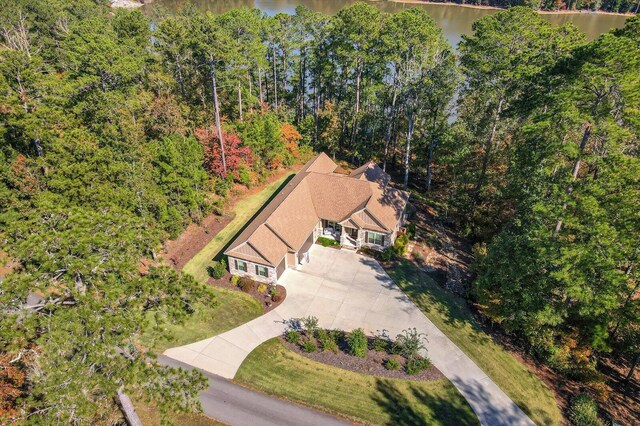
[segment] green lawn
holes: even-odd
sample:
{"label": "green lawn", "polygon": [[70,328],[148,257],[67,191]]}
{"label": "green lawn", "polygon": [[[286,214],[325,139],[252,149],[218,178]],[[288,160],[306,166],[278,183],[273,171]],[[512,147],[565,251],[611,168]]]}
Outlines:
{"label": "green lawn", "polygon": [[382,378],[356,373],[320,363],[301,356],[285,347],[278,339],[271,339],[258,347],[246,358],[235,377],[236,381],[270,394],[286,398],[316,408],[364,423],[409,425],[418,424],[441,425],[478,425],[477,418],[465,400],[448,380],[426,381],[412,381]]}
{"label": "green lawn", "polygon": [[213,258],[219,257],[222,251],[245,226],[278,191],[290,178],[294,173],[290,173],[278,180],[270,184],[263,190],[237,202],[233,208],[234,219],[221,231],[199,252],[185,264],[183,271],[193,275],[197,280],[205,282],[208,278],[206,269]]}
{"label": "green lawn", "polygon": [[481,330],[464,301],[460,298],[442,289],[424,272],[408,260],[404,259],[397,266],[387,271],[399,286],[434,324],[465,352],[487,375],[524,410],[537,425],[558,425],[562,423],[562,416],[552,391],[530,371]]}
{"label": "green lawn", "polygon": [[[161,330],[153,330],[154,322],[152,316],[149,328],[139,339],[141,344],[157,353],[161,353],[168,348],[187,344],[213,336],[234,328],[251,320],[263,314],[262,307],[254,298],[244,293],[216,287],[209,287],[217,302],[216,307],[209,307],[202,305],[195,307],[195,313],[183,324],[171,324],[166,326]],[[190,273],[201,282],[206,283],[208,276],[206,268],[214,257],[218,256],[229,243],[277,192],[294,173],[291,173],[270,184],[261,191],[237,202],[233,208],[234,219],[222,230],[199,252],[184,266],[183,272]]]}
{"label": "green lawn", "polygon": [[154,352],[161,353],[169,348],[184,345],[208,338],[234,328],[263,314],[260,304],[252,297],[244,293],[220,288],[209,288],[215,298],[217,305],[213,307],[201,305],[196,306],[194,314],[189,317],[184,324],[168,324],[161,330],[154,329],[155,324],[152,316],[149,317],[150,323],[148,330],[139,338],[140,343]]}

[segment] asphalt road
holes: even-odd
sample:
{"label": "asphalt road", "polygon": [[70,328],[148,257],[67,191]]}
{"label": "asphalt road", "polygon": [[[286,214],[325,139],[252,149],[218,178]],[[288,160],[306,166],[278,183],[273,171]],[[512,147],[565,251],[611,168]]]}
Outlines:
{"label": "asphalt road", "polygon": [[[279,399],[245,388],[219,376],[200,370],[208,379],[210,387],[201,393],[200,398],[204,414],[221,422],[234,426],[314,426],[318,425],[327,426],[342,426],[352,424],[344,420],[283,400]],[[193,369],[193,367],[160,354],[158,359],[161,364],[188,369]]]}

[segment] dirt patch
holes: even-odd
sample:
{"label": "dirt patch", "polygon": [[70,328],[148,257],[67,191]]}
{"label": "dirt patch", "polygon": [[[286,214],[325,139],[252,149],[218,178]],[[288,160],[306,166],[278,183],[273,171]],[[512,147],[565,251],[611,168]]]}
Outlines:
{"label": "dirt patch", "polygon": [[19,264],[17,260],[10,258],[7,252],[0,251],[0,278],[6,276],[16,268],[17,268]]}
{"label": "dirt patch", "polygon": [[[309,353],[302,351],[298,345],[287,342],[284,338],[280,337],[281,342],[287,347],[297,353],[312,360],[343,369],[358,373],[367,374],[372,376],[417,381],[427,381],[444,379],[445,377],[438,369],[432,366],[426,370],[414,375],[410,375],[405,372],[403,368],[406,361],[402,356],[390,354],[369,349],[366,358],[362,358],[351,355],[345,352],[343,347],[336,351],[318,351]],[[390,358],[394,358],[400,363],[400,368],[396,370],[389,370],[385,368],[384,363]]]}
{"label": "dirt patch", "polygon": [[214,236],[230,223],[234,217],[232,212],[235,205],[238,201],[261,191],[268,185],[281,178],[286,174],[299,169],[302,165],[297,165],[289,169],[282,169],[278,170],[264,181],[261,185],[251,188],[240,185],[235,185],[225,204],[225,212],[221,215],[213,213],[209,215],[199,223],[191,223],[187,227],[176,239],[166,241],[159,255],[163,260],[164,263],[179,271],[183,268],[185,264],[207,245],[212,240]]}
{"label": "dirt patch", "polygon": [[215,235],[227,226],[233,219],[233,214],[228,213],[223,216],[212,214],[208,216],[199,223],[191,223],[183,233],[179,237],[174,240],[170,240],[165,243],[163,250],[160,255],[166,264],[177,270],[181,270],[187,262],[207,245]]}

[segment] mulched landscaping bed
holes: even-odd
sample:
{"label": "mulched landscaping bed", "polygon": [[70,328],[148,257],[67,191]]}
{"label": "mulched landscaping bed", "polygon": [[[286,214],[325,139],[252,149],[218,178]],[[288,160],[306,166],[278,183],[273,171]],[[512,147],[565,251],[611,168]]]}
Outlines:
{"label": "mulched landscaping bed", "polygon": [[[262,293],[258,292],[257,289],[245,293],[250,295],[260,303],[265,313],[269,312],[281,304],[286,298],[286,290],[282,285],[277,285],[278,292],[281,296],[278,301],[274,302],[268,292]],[[224,288],[235,291],[241,291],[237,285],[234,285],[230,282],[231,274],[227,271],[223,277],[219,279],[215,279],[209,276],[208,283],[211,285]]]}
{"label": "mulched landscaping bed", "polygon": [[[362,358],[351,355],[341,350],[335,352],[319,350],[315,352],[307,353],[300,349],[299,345],[287,342],[283,337],[280,337],[281,342],[288,348],[299,354],[312,360],[354,372],[382,377],[418,381],[427,381],[444,379],[445,377],[438,369],[432,366],[426,370],[414,375],[407,374],[403,369],[405,359],[399,355],[394,355],[369,349],[366,358]],[[401,367],[397,370],[389,370],[385,368],[384,363],[388,358],[393,358],[397,359]]]}

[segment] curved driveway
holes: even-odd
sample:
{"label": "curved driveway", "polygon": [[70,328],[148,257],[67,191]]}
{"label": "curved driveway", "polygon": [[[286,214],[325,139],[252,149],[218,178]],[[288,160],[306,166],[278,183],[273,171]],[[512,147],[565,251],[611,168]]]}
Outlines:
{"label": "curved driveway", "polygon": [[287,288],[287,296],[284,302],[274,310],[239,327],[214,337],[165,351],[165,355],[192,366],[226,378],[233,378],[246,356],[261,343],[285,332],[287,320],[312,315],[318,317],[320,327],[350,330],[361,327],[369,334],[385,332],[394,337],[403,330],[413,327],[428,335],[427,351],[432,363],[451,381],[467,400],[483,425],[534,425],[527,416],[477,365],[439,330],[395,284],[376,261],[347,250],[337,250],[314,245],[310,250],[310,262],[295,270],[288,270],[278,283]]}

